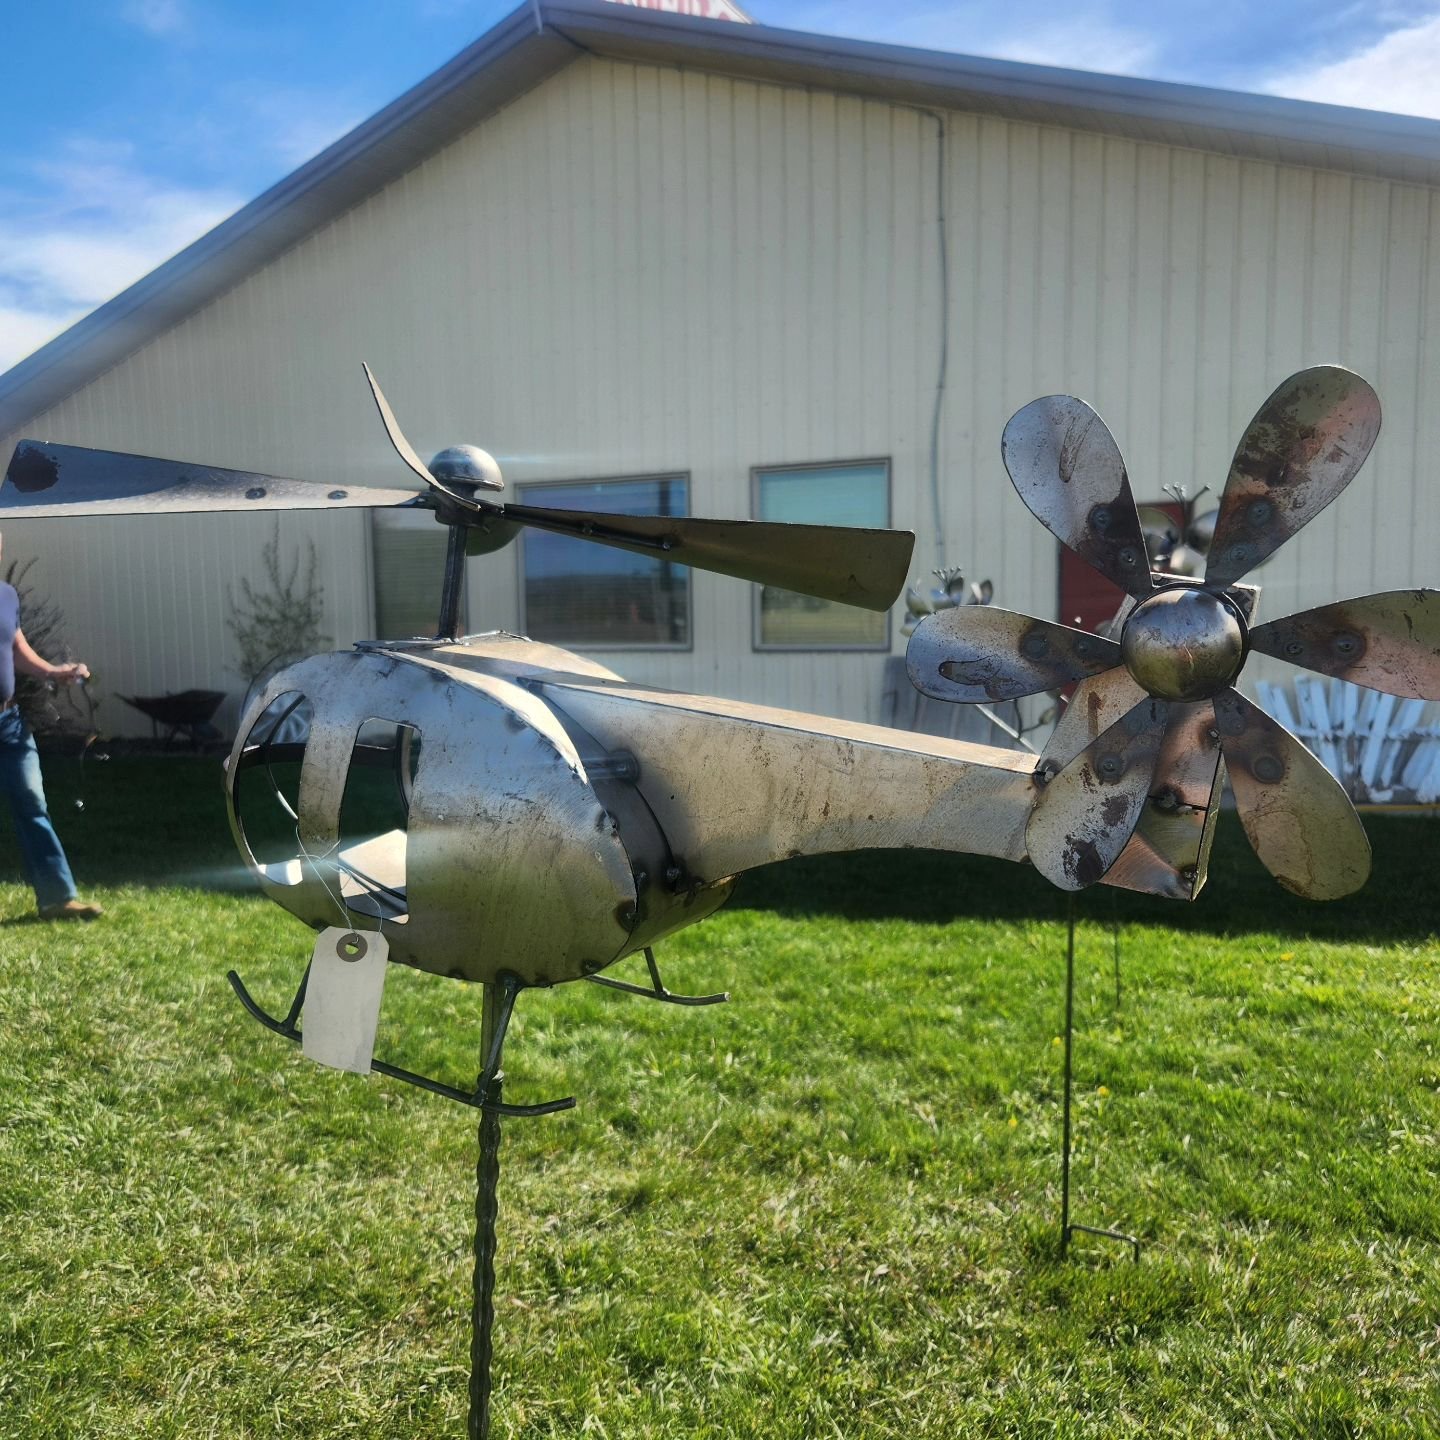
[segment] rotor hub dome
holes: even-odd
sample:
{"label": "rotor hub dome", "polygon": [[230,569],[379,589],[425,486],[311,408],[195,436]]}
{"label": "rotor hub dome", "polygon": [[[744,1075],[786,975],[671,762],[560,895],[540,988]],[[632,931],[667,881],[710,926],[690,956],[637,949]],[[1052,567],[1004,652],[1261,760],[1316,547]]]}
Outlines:
{"label": "rotor hub dome", "polygon": [[1159,592],[1137,605],[1126,621],[1121,640],[1122,658],[1131,675],[1152,697],[1173,701],[1197,701],[1211,697],[1234,682],[1244,660],[1246,628],[1232,605],[1218,594],[1198,587],[1176,587]]}
{"label": "rotor hub dome", "polygon": [[460,445],[443,449],[434,456],[428,467],[432,475],[442,483],[461,483],[492,490],[504,489],[504,482],[499,465],[487,451],[472,445]]}

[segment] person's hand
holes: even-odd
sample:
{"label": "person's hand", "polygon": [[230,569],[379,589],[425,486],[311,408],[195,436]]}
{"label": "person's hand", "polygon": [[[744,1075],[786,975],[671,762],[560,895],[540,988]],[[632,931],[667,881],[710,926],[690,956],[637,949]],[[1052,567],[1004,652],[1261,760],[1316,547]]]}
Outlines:
{"label": "person's hand", "polygon": [[77,684],[83,683],[90,678],[90,672],[87,666],[81,662],[71,662],[66,664],[58,666],[53,670],[51,678],[60,683]]}

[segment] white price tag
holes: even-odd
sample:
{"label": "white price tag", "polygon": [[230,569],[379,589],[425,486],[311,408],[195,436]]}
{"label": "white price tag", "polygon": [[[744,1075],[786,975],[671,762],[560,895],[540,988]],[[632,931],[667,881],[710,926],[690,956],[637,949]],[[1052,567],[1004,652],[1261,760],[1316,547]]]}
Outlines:
{"label": "white price tag", "polygon": [[308,1058],[334,1068],[360,1074],[369,1074],[387,967],[388,943],[380,933],[329,927],[319,934],[314,948],[304,1002],[303,1051]]}

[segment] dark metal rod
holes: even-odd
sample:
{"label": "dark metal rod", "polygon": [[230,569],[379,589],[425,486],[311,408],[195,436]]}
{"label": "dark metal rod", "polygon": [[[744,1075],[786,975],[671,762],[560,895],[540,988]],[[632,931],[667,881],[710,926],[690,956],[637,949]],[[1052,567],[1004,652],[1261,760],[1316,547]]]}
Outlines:
{"label": "dark metal rod", "polygon": [[1121,981],[1121,967],[1120,962],[1121,952],[1120,923],[1117,917],[1113,925],[1113,956],[1115,991],[1115,1006],[1118,1011],[1121,1007],[1122,998]]}
{"label": "dark metal rod", "polygon": [[[1067,949],[1063,1078],[1061,1259],[1067,1258],[1073,1235],[1078,1232],[1116,1241],[1130,1246],[1134,1263],[1140,1263],[1141,1243],[1137,1238],[1125,1232],[1070,1222],[1072,1140],[1075,921],[1076,903],[1073,891],[1067,898]],[[1119,945],[1117,921],[1115,932],[1117,1003],[1119,976],[1118,965]]]}
{"label": "dark metal rod", "polygon": [[452,523],[448,528],[448,536],[437,639],[445,640],[458,638],[460,631],[460,606],[464,583],[466,555],[466,527]]}
{"label": "dark metal rod", "polygon": [[1075,928],[1075,901],[1073,892],[1067,896],[1067,950],[1063,1071],[1062,1172],[1061,1258],[1067,1256],[1071,1236],[1070,1213],[1070,1199],[1072,1077]]}
{"label": "dark metal rod", "polygon": [[664,985],[652,949],[648,947],[643,951],[652,981],[651,987],[642,986],[601,975],[589,975],[585,977],[591,983],[672,1004],[684,1006],[704,1006],[729,1001],[728,991],[700,996],[680,995],[669,991]]}
{"label": "dark metal rod", "polygon": [[[500,1116],[494,1109],[484,1109],[480,1120],[476,1186],[471,1354],[467,1440],[488,1440],[490,1425],[491,1373],[493,1353],[496,1235],[499,1178]],[[504,1080],[498,1069],[491,1072],[495,1042],[503,1042],[506,1005],[496,984],[485,984],[482,1017],[482,1055],[486,1056],[479,1082],[485,1089],[484,1099],[499,1104]]]}

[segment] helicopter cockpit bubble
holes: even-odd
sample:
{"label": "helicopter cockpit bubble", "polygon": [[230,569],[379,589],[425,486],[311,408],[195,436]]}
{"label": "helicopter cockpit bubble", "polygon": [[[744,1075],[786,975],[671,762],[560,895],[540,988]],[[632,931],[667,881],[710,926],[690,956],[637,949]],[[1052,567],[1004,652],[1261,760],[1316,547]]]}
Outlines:
{"label": "helicopter cockpit bubble", "polygon": [[[263,891],[309,925],[381,930],[393,960],[483,983],[506,971],[529,985],[546,985],[596,972],[630,950],[641,912],[635,869],[615,815],[600,798],[573,739],[554,712],[519,683],[449,663],[444,653],[367,651],[315,656],[274,675],[242,719],[225,784],[235,839]],[[393,802],[397,823],[372,833],[356,818],[357,762],[375,751],[401,787]],[[250,848],[251,811],[268,783],[277,804],[291,808],[290,855],[263,862]],[[286,696],[307,700],[312,716],[303,747],[268,744],[263,718],[284,712]],[[298,765],[292,800],[269,778],[277,763]]]}

